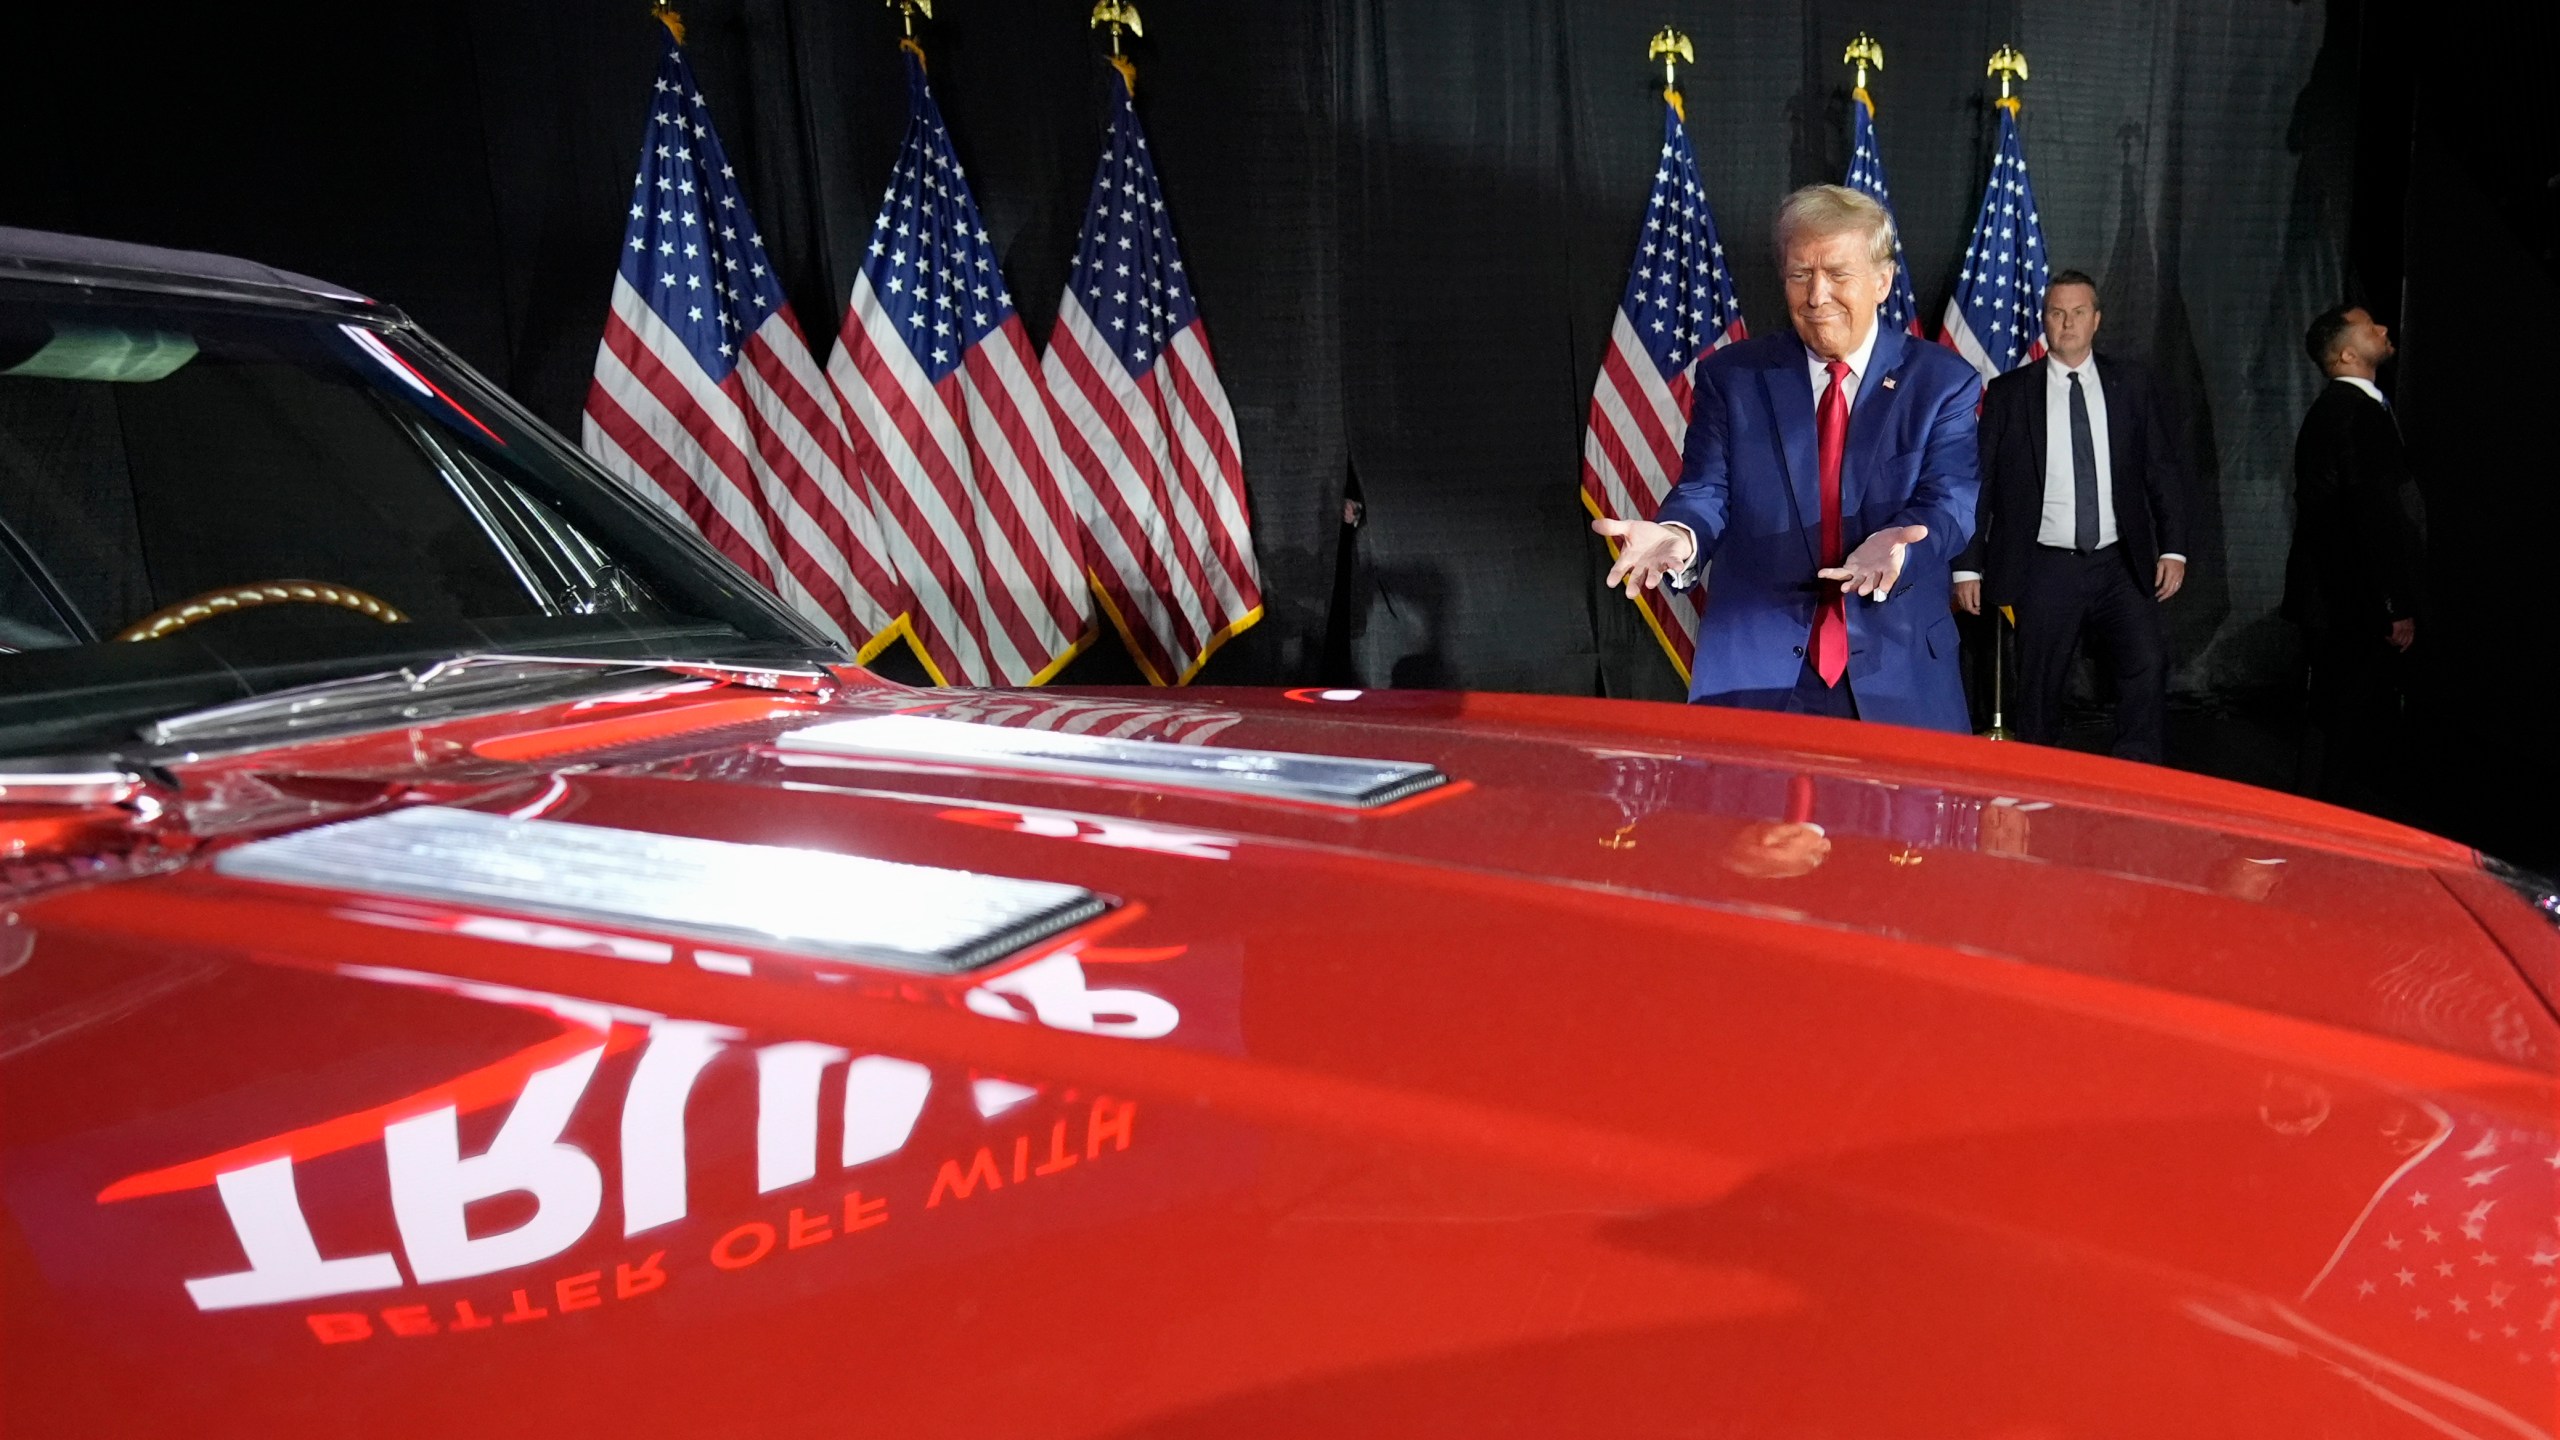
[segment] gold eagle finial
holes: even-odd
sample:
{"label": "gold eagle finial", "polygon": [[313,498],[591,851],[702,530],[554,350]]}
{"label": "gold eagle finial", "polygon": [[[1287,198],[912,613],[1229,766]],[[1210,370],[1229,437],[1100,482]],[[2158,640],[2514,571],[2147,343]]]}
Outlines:
{"label": "gold eagle finial", "polygon": [[2001,80],[2001,94],[1997,103],[2015,114],[2021,104],[2011,92],[2012,81],[2024,81],[2030,79],[2027,58],[2013,47],[2005,45],[1990,57],[1986,73]]}
{"label": "gold eagle finial", "polygon": [[906,38],[912,41],[915,31],[914,19],[920,13],[928,20],[933,18],[932,0],[886,0],[886,4],[900,11]]}
{"label": "gold eagle finial", "polygon": [[1871,67],[1880,72],[1885,66],[1884,52],[1879,42],[1866,32],[1860,31],[1852,39],[1844,52],[1843,63],[1855,65],[1854,89],[1862,95],[1866,88],[1868,71]]}
{"label": "gold eagle finial", "polygon": [[1113,53],[1120,54],[1122,31],[1143,38],[1144,32],[1139,11],[1129,0],[1097,0],[1091,13],[1090,24],[1092,28],[1109,28]]}
{"label": "gold eagle finial", "polygon": [[1688,36],[1667,25],[1652,37],[1648,49],[1648,59],[1661,59],[1664,65],[1666,89],[1676,92],[1676,77],[1675,62],[1695,64],[1694,48]]}

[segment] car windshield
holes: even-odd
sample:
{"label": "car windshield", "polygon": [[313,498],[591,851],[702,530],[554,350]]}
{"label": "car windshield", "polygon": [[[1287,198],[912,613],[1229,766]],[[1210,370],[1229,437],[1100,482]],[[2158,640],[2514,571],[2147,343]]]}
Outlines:
{"label": "car windshield", "polygon": [[618,485],[395,317],[368,310],[198,298],[35,281],[0,282],[0,756],[118,746],[156,717],[278,689],[475,653],[722,658],[811,653],[825,643],[673,521]]}

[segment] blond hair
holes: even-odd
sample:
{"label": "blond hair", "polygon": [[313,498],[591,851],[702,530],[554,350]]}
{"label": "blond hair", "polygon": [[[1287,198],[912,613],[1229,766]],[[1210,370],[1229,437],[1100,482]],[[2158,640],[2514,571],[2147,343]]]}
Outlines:
{"label": "blond hair", "polygon": [[1841,234],[1863,234],[1869,242],[1869,260],[1880,265],[1894,260],[1896,244],[1895,228],[1889,212],[1871,196],[1841,185],[1819,184],[1802,187],[1785,197],[1778,208],[1773,229],[1776,248],[1782,261],[1791,243],[1800,235],[1830,236]]}

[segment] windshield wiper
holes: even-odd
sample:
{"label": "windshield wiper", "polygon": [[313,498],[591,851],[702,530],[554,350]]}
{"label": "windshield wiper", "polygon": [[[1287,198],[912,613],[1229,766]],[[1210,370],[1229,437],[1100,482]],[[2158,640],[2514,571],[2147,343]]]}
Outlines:
{"label": "windshield wiper", "polygon": [[141,737],[155,748],[195,751],[255,742],[308,738],[438,721],[592,693],[608,693],[680,678],[703,678],[764,689],[810,692],[833,688],[837,678],[821,667],[793,664],[757,666],[680,661],[471,654],[420,668],[374,673],[292,688],[168,717],[141,728]]}

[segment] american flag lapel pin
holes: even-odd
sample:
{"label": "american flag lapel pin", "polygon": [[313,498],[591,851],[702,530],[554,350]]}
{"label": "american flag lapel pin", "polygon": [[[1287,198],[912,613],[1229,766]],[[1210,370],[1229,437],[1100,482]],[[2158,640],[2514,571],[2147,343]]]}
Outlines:
{"label": "american flag lapel pin", "polygon": [[1890,390],[1896,388],[1898,382],[1897,377],[1889,375],[1880,380],[1882,388]]}

